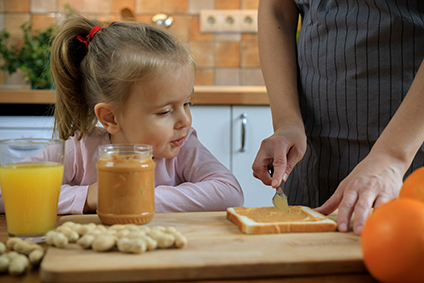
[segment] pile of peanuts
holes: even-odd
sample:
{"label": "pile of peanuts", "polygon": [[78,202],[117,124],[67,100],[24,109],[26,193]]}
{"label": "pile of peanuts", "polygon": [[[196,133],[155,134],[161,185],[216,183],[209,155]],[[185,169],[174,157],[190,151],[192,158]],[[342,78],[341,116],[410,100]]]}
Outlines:
{"label": "pile of peanuts", "polygon": [[141,253],[157,249],[170,248],[182,248],[187,245],[187,238],[173,227],[155,226],[151,227],[147,226],[139,226],[132,224],[117,224],[110,226],[106,226],[93,223],[86,224],[82,224],[71,222],[65,222],[54,230],[46,233],[46,244],[59,248],[63,248],[69,243],[76,243],[85,249],[91,249],[98,252],[104,252],[109,251],[117,247],[118,250],[125,253]]}
{"label": "pile of peanuts", "polygon": [[[0,273],[8,272],[12,275],[19,275],[24,274],[31,263],[31,267],[38,267],[44,255],[45,251],[43,247],[32,241],[25,241],[19,238],[11,238],[7,240],[6,245],[0,242]],[[6,246],[11,250],[6,253]]]}

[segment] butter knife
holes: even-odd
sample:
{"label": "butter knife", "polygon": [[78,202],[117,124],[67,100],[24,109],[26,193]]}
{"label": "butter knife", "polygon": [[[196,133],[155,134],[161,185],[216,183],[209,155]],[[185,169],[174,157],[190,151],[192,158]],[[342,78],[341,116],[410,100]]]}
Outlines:
{"label": "butter knife", "polygon": [[[278,209],[287,212],[289,212],[287,197],[284,193],[280,185],[276,190],[276,194],[273,196],[272,201],[273,205]],[[274,169],[272,165],[270,167],[269,165],[268,171],[271,177],[273,176]]]}
{"label": "butter knife", "polygon": [[287,197],[284,193],[281,187],[278,187],[275,194],[272,199],[273,206],[280,210],[287,212],[289,212],[288,202],[287,201]]}

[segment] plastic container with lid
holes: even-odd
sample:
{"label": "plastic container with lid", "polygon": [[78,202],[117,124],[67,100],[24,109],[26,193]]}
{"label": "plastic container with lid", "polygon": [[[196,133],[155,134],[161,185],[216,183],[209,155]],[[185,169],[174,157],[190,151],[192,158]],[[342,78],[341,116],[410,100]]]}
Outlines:
{"label": "plastic container with lid", "polygon": [[155,164],[152,157],[152,147],[149,145],[135,144],[108,144],[99,147],[99,159],[97,163],[98,193],[98,205],[97,212],[102,223],[110,225],[115,224],[144,224],[151,221],[155,213]]}

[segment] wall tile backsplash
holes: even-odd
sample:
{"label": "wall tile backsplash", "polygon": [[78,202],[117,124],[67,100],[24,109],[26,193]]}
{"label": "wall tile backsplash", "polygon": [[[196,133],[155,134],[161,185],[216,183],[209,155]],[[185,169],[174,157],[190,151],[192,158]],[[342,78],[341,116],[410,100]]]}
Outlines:
{"label": "wall tile backsplash", "polygon": [[[85,16],[107,22],[124,20],[122,10],[131,11],[136,21],[151,23],[153,15],[163,13],[173,17],[174,21],[169,30],[176,36],[188,44],[196,59],[197,67],[195,85],[264,85],[260,68],[257,44],[257,34],[233,32],[229,33],[200,33],[199,14],[201,10],[240,10],[245,9],[256,10],[259,0],[0,0],[0,29],[5,29],[11,33],[10,44],[19,45],[22,40],[22,33],[20,26],[27,21],[32,22],[33,30],[42,29],[59,22],[66,3]],[[25,84],[24,80],[18,75],[9,75],[5,73],[0,73],[0,84]]]}

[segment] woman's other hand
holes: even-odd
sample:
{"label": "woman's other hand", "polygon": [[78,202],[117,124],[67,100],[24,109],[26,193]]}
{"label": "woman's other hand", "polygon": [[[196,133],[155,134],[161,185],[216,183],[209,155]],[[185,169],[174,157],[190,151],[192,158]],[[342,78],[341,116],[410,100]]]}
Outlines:
{"label": "woman's other hand", "polygon": [[354,170],[341,182],[333,195],[320,207],[315,210],[324,214],[330,214],[338,208],[338,215],[337,222],[339,231],[346,232],[349,230],[350,220],[354,212],[353,225],[353,230],[355,234],[360,235],[364,224],[373,209],[391,200],[398,197],[399,191],[402,185],[403,171],[397,167],[395,162],[392,162],[386,158],[375,158],[368,156],[354,168]]}

